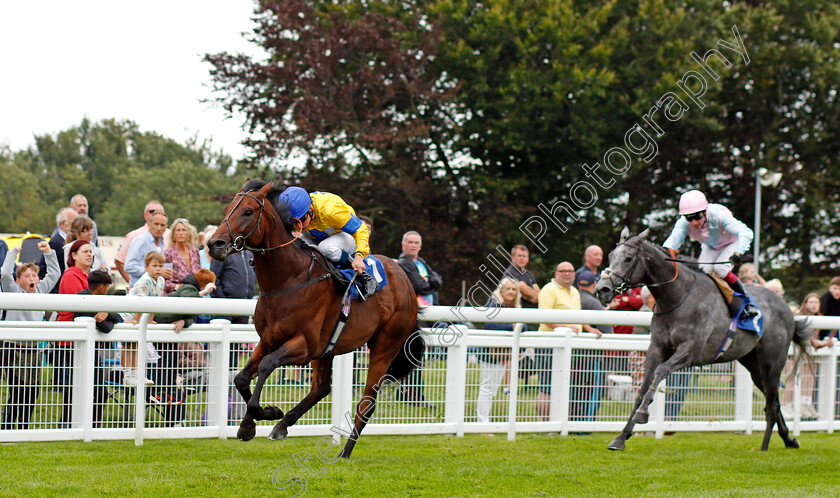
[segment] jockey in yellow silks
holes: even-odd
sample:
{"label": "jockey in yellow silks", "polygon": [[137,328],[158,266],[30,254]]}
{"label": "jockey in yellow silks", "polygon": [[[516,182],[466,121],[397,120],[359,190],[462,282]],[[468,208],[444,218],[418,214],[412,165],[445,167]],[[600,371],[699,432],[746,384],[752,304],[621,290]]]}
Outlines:
{"label": "jockey in yellow silks", "polygon": [[365,271],[364,258],[370,254],[369,239],[369,228],[355,215],[355,210],[338,195],[324,192],[314,192],[310,194],[303,188],[293,186],[285,189],[279,197],[278,202],[288,204],[291,217],[299,222],[302,229],[301,236],[310,240],[326,258],[340,266],[349,264],[365,282],[370,277]]}

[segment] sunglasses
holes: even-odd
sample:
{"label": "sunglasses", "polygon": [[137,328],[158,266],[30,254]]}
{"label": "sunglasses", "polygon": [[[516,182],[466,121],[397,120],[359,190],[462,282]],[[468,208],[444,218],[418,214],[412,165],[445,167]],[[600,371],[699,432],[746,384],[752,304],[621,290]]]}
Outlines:
{"label": "sunglasses", "polygon": [[705,215],[705,212],[699,212],[691,214],[685,215],[684,215],[686,220],[690,222],[693,221],[702,219]]}

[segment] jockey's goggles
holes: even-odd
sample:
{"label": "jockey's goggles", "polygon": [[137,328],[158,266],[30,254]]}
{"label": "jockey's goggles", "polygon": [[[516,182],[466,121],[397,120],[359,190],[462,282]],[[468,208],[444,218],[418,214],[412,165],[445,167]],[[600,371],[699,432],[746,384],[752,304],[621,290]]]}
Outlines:
{"label": "jockey's goggles", "polygon": [[701,211],[695,213],[684,215],[686,220],[690,222],[693,221],[702,219],[705,215],[705,211]]}

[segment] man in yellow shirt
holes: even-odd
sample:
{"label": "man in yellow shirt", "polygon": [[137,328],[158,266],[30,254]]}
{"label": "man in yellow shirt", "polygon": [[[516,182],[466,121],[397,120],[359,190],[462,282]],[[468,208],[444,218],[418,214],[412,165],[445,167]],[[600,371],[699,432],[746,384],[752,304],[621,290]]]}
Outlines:
{"label": "man in yellow shirt", "polygon": [[[563,261],[556,268],[554,278],[539,291],[538,305],[539,309],[566,309],[581,310],[581,303],[579,291],[572,285],[575,278],[574,266],[569,262]],[[538,348],[536,352],[537,363],[536,367],[539,371],[540,383],[536,406],[537,414],[546,419],[549,415],[551,387],[552,353],[551,348]],[[569,327],[577,333],[581,332],[582,324],[568,324],[542,323],[538,331],[552,331],[558,327]]]}

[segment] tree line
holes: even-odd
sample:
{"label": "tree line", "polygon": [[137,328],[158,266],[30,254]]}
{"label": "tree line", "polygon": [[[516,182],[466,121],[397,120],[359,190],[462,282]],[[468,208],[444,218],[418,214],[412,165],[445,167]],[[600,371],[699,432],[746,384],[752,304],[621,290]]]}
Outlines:
{"label": "tree line", "polygon": [[[470,285],[487,277],[487,256],[521,242],[532,248],[532,266],[541,282],[547,281],[555,264],[566,259],[579,267],[585,246],[598,243],[609,253],[625,224],[636,232],[650,226],[653,240],[662,242],[672,226],[680,193],[695,187],[729,208],[746,224],[753,226],[756,170],[763,167],[784,174],[778,187],[764,189],[761,240],[764,273],[781,278],[793,297],[822,288],[838,272],[835,227],[840,217],[837,132],[840,116],[836,103],[840,68],[840,6],[829,1],[719,2],[708,0],[665,1],[493,0],[423,0],[347,2],[316,0],[257,1],[255,31],[247,35],[268,54],[259,60],[235,53],[206,54],[219,106],[247,117],[249,156],[236,165],[199,144],[181,145],[122,121],[87,122],[54,136],[39,137],[31,150],[0,153],[0,181],[7,214],[0,229],[10,231],[52,226],[54,212],[76,192],[86,193],[104,233],[121,234],[139,225],[142,206],[150,197],[163,201],[169,212],[186,215],[198,225],[221,218],[221,208],[249,175],[336,193],[374,221],[373,251],[396,257],[403,231],[415,229],[424,236],[423,256],[445,277],[444,302],[453,302],[461,296],[460,280]],[[541,251],[521,228],[536,217],[546,222]],[[302,156],[306,163],[290,167],[290,158]]]}

